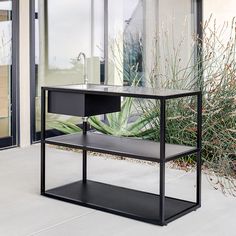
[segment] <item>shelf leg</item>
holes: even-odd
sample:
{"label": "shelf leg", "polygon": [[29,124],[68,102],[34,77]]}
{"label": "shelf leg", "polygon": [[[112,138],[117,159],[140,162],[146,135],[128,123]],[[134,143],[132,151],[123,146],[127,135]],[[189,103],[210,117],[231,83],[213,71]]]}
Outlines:
{"label": "shelf leg", "polygon": [[160,220],[162,225],[165,225],[165,142],[166,124],[166,101],[163,99],[161,99],[160,102]]}
{"label": "shelf leg", "polygon": [[201,206],[201,163],[202,165],[201,157],[202,139],[202,93],[199,93],[197,97],[197,147],[199,150],[197,154],[197,174],[196,193],[197,205]]}
{"label": "shelf leg", "polygon": [[41,92],[41,194],[42,196],[45,192],[45,140],[46,116],[46,108],[45,104],[46,96],[46,92],[42,87]]}
{"label": "shelf leg", "polygon": [[[87,151],[85,150],[83,150],[83,173],[82,180],[83,178],[83,183],[86,183],[87,179]],[[83,135],[86,135],[87,133],[87,117],[85,118],[83,118]]]}

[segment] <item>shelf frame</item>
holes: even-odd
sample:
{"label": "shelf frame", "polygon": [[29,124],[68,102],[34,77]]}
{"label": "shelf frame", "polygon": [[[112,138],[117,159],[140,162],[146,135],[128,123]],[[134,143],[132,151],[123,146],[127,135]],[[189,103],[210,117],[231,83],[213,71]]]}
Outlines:
{"label": "shelf frame", "polygon": [[[170,90],[167,95],[158,95],[155,90],[155,94],[146,93],[145,95],[141,95],[138,93],[132,93],[130,94],[122,92],[117,93],[112,90],[109,94],[109,91],[95,91],[89,90],[89,91],[67,87],[62,88],[58,87],[42,87],[41,90],[41,195],[60,200],[97,209],[115,214],[120,215],[150,223],[163,226],[176,219],[184,215],[201,207],[201,165],[202,163],[201,158],[202,140],[201,142],[202,134],[202,91],[189,91],[170,94]],[[46,92],[50,90],[57,91],[62,91],[61,90],[74,93],[84,93],[101,95],[108,94],[114,96],[134,97],[154,99],[160,100],[160,162],[160,179],[159,177],[160,192],[158,196],[159,202],[158,208],[159,212],[159,218],[153,221],[148,218],[134,216],[128,212],[122,212],[122,214],[114,209],[108,209],[103,206],[95,206],[85,201],[81,201],[74,199],[69,199],[63,196],[56,195],[51,192],[53,190],[46,190],[46,180],[45,176],[46,160],[46,154],[45,149],[47,141],[45,136],[46,122]],[[165,214],[165,210],[168,206],[166,204],[168,198],[165,193],[165,175],[166,153],[166,101],[169,99],[173,99],[188,96],[197,96],[197,139],[196,150],[190,154],[196,154],[196,158],[197,162],[196,167],[196,202],[194,202],[192,206],[179,212],[168,219]],[[87,150],[85,146],[83,149],[82,182],[86,187],[87,181]],[[83,135],[87,135],[87,120],[83,120]],[[177,199],[184,202],[186,200]]]}

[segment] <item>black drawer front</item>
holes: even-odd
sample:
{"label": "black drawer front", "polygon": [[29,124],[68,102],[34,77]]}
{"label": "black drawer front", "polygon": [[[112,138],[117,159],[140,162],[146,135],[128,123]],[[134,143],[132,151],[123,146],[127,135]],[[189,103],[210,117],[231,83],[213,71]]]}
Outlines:
{"label": "black drawer front", "polygon": [[90,94],[84,94],[68,92],[52,91],[48,91],[48,112],[51,113],[67,115],[84,117],[115,112],[120,111],[121,107],[121,98],[118,96],[96,95]]}
{"label": "black drawer front", "polygon": [[108,113],[117,112],[121,110],[121,98],[118,96],[97,95],[88,95],[87,93],[85,100],[85,112],[86,116],[91,116],[95,115],[104,114]]}
{"label": "black drawer front", "polygon": [[65,115],[78,116],[83,116],[85,112],[84,110],[85,96],[84,94],[74,93],[65,92],[53,91],[49,91],[48,94],[48,112],[51,113],[61,114]]}

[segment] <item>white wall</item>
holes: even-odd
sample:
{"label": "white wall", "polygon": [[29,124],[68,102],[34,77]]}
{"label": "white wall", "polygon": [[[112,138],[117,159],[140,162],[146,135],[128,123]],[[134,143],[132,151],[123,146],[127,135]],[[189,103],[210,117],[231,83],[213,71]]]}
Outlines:
{"label": "white wall", "polygon": [[20,98],[20,146],[23,147],[30,145],[30,72],[29,43],[29,0],[19,0],[20,10],[20,15],[19,13],[20,21],[20,54],[19,61],[20,73],[19,77],[20,85],[20,94],[19,92]]}
{"label": "white wall", "polygon": [[212,17],[215,18],[216,18],[218,24],[220,24],[224,22],[225,21],[231,21],[234,16],[235,18],[236,14],[236,1],[234,0],[224,0],[226,1],[220,0],[205,0],[204,3],[204,19],[207,20],[210,16],[212,13]]}

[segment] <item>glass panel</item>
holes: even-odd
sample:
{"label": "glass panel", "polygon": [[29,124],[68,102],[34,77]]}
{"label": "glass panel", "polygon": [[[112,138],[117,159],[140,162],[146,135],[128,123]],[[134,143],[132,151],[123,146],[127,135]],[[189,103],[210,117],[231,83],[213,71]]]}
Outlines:
{"label": "glass panel", "polygon": [[196,57],[195,44],[193,39],[196,34],[196,21],[195,17],[196,7],[196,1],[184,0],[179,0],[176,7],[176,0],[159,0],[159,17],[160,21],[159,24],[158,39],[158,54],[159,58],[157,62],[161,66],[157,74],[162,75],[162,80],[156,82],[164,82],[165,79],[171,78],[177,81],[182,81],[168,86],[169,87],[177,87],[181,89],[190,88],[193,81],[194,75],[196,72],[196,68],[194,68],[195,58]]}
{"label": "glass panel", "polygon": [[12,42],[12,33],[11,10],[11,1],[1,1],[0,4],[0,138],[5,137],[11,136],[11,79],[11,64],[12,56],[11,52]]}
{"label": "glass panel", "polygon": [[104,56],[104,1],[102,0],[93,0],[91,6],[91,44],[91,54],[92,56],[90,60],[91,64],[91,68],[88,71],[89,82],[97,83],[104,82],[104,69],[105,65]]}
{"label": "glass panel", "polygon": [[[63,0],[59,1],[55,0],[49,0],[47,8],[47,18],[40,18],[42,14],[43,10],[40,6],[39,11],[39,27],[36,25],[36,33],[40,33],[36,37],[36,44],[40,37],[39,48],[39,66],[37,83],[36,100],[36,131],[40,131],[40,87],[46,85],[57,85],[76,84],[84,82],[85,66],[85,62],[87,67],[86,74],[89,82],[98,84],[104,80],[104,0],[98,0],[89,1],[81,0]],[[59,119],[62,120],[67,120],[69,117],[63,116],[48,115],[48,129],[54,128],[50,124],[51,120]],[[86,55],[86,60],[78,60],[78,56],[81,51]],[[76,118],[70,118],[70,121],[77,123],[81,122]],[[42,7],[44,1],[39,1]],[[36,63],[38,58],[36,52]]]}
{"label": "glass panel", "polygon": [[132,79],[129,78],[134,78],[141,83],[143,78],[144,72],[144,56],[142,46],[142,42],[144,34],[144,19],[144,4],[142,0],[132,0],[128,1],[124,0],[109,0],[108,7],[108,57],[109,61],[108,66],[108,84],[128,84],[132,83]]}
{"label": "glass panel", "polygon": [[[165,59],[171,60],[173,55],[173,51],[182,39],[183,34],[184,39],[179,50],[179,54],[183,59],[178,65],[180,68],[189,63],[188,57],[192,55],[192,35],[195,30],[194,13],[194,7],[197,0],[179,0],[177,6],[175,0],[100,0],[60,0],[62,1],[52,0],[48,1],[48,6],[44,9],[43,5],[46,1],[41,0],[39,10],[39,28],[36,21],[36,63],[39,62],[39,66],[37,78],[36,97],[36,123],[37,131],[40,131],[40,98],[39,100],[41,86],[46,85],[60,85],[84,83],[84,65],[83,61],[77,61],[78,54],[83,51],[86,55],[87,69],[86,73],[90,83],[99,83],[104,82],[109,84],[124,85],[130,85],[134,82],[139,83],[140,86],[149,86],[153,77],[154,81],[158,86],[162,77],[172,76],[166,68]],[[107,81],[105,81],[104,70],[105,59],[106,60]],[[105,12],[104,4],[108,1],[108,12]],[[166,40],[166,35],[172,40]],[[105,58],[104,50],[108,53]],[[107,16],[108,21],[104,22]],[[43,12],[46,8],[48,12]],[[170,51],[166,50],[168,47]]]}
{"label": "glass panel", "polygon": [[[108,84],[118,84],[131,85],[134,81],[139,83],[142,86],[149,86],[156,78],[160,79],[160,75],[167,72],[163,70],[156,71],[158,67],[165,70],[165,60],[173,61],[174,55],[173,49],[179,48],[178,56],[182,59],[178,66],[183,68],[188,62],[192,54],[193,46],[192,36],[195,31],[194,11],[195,1],[185,0],[180,0],[176,6],[176,0],[132,0],[128,1],[124,0],[109,0],[108,13],[108,44],[109,58],[108,67]],[[164,77],[169,76],[168,72]]]}
{"label": "glass panel", "polygon": [[[73,62],[78,56],[79,52],[84,52],[89,58],[91,54],[91,10],[91,5],[90,1],[66,0],[62,1],[52,0],[48,2],[48,64],[49,70],[56,71],[76,72],[75,70],[81,68],[76,68]],[[74,79],[77,83],[80,79],[82,82],[82,73],[78,73]],[[65,78],[63,78],[63,83],[67,82]]]}
{"label": "glass panel", "polygon": [[6,10],[11,11],[12,9],[12,1],[6,0],[7,1],[2,0],[4,1],[0,1],[0,9],[2,10]]}
{"label": "glass panel", "polygon": [[[38,12],[39,6],[39,1],[37,0],[35,0],[35,17],[36,15],[35,24],[35,63],[37,66],[38,69],[39,59],[39,23],[38,19],[39,11]],[[37,76],[37,73],[36,74]]]}
{"label": "glass panel", "polygon": [[[35,0],[35,17],[36,15],[35,24],[35,83],[36,87],[35,89],[36,93],[35,102],[35,124],[36,130],[32,131],[34,132],[39,131],[40,127],[40,118],[39,120],[40,112],[40,90],[38,78],[39,78],[38,72],[39,68],[39,57],[40,51],[39,53],[39,48],[40,42],[39,44],[40,39],[39,30],[39,2],[41,1]],[[36,134],[34,138],[36,141],[37,139]]]}
{"label": "glass panel", "polygon": [[35,12],[38,13],[39,5],[39,0],[35,0]]}

